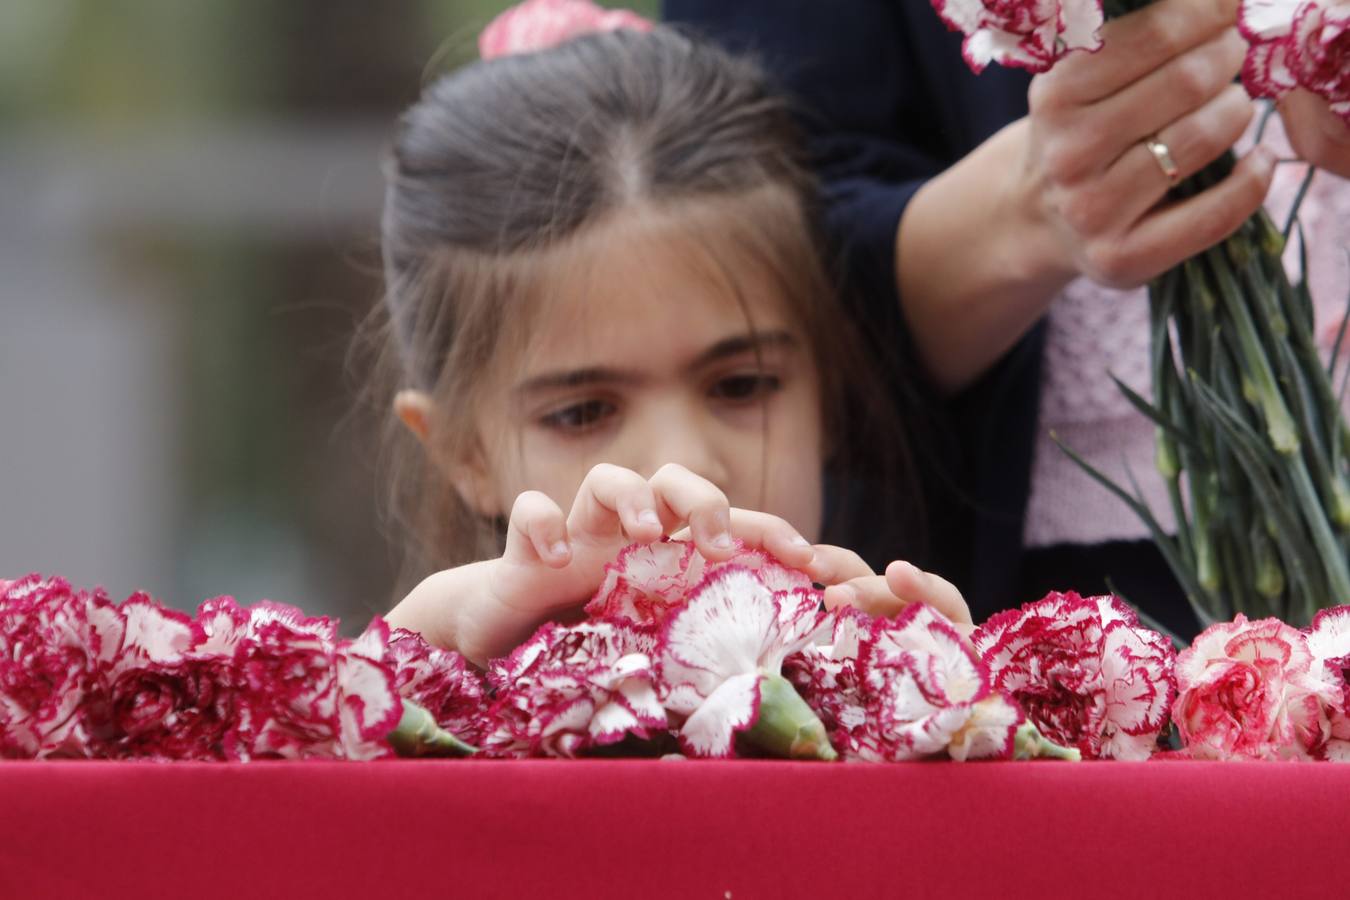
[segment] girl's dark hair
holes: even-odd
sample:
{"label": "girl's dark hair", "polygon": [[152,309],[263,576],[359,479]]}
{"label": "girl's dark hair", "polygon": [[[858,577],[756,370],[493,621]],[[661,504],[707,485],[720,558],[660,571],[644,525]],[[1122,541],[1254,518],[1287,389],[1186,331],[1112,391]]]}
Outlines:
{"label": "girl's dark hair", "polygon": [[592,227],[628,214],[687,215],[708,226],[697,231],[702,248],[725,274],[751,260],[773,276],[790,315],[803,330],[820,376],[823,422],[832,443],[826,484],[841,486],[829,507],[837,521],[858,518],[838,497],[867,497],[871,522],[897,518],[902,500],[914,502],[909,454],[892,407],[821,264],[815,189],[801,162],[801,141],[789,107],[756,64],[661,25],[648,32],[618,31],[579,37],[546,51],[477,62],[435,82],[404,116],[389,158],[382,238],[385,278],[385,405],[399,387],[429,391],[435,408],[426,454],[394,423],[389,438],[404,445],[392,452],[395,520],[407,531],[407,577],[500,553],[499,527],[477,515],[446,480],[447,463],[473,449],[475,388],[502,342],[521,333],[549,264]]}

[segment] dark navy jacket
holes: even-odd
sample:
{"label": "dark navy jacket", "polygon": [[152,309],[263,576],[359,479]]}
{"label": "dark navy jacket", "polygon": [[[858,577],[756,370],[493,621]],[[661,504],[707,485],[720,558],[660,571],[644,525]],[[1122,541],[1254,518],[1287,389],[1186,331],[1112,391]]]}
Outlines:
{"label": "dark navy jacket", "polygon": [[[799,103],[810,139],[813,164],[822,180],[827,202],[826,219],[862,325],[879,349],[904,356],[906,339],[894,280],[895,237],[902,210],[920,185],[972,151],[1000,128],[1026,114],[1028,75],[992,65],[978,78],[969,71],[960,55],[960,36],[947,30],[927,0],[665,0],[665,17],[759,59]],[[941,419],[949,428],[916,435],[928,485],[934,550],[924,561],[961,587],[978,622],[990,612],[1029,598],[1011,597],[1020,562],[1022,521],[1029,487],[1044,328],[1037,327],[976,385],[943,407]],[[913,372],[890,370],[898,398],[912,388]]]}

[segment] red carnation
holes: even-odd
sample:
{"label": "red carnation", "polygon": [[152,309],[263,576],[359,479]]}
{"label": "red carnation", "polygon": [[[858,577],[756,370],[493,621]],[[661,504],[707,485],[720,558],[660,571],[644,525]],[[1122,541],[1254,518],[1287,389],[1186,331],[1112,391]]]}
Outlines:
{"label": "red carnation", "polygon": [[490,730],[483,738],[484,749],[491,755],[573,757],[589,749],[617,743],[629,734],[645,739],[666,727],[667,719],[654,687],[653,660],[655,640],[649,632],[618,623],[590,622],[570,627],[550,623],[543,626],[508,658],[496,661],[488,675],[498,695],[489,712]]}
{"label": "red carnation", "polygon": [[1167,711],[1175,691],[1174,674],[1175,654],[1169,642],[1157,633],[1139,626],[1136,614],[1118,599],[1110,596],[1083,598],[1072,592],[1050,594],[1039,601],[995,615],[973,635],[973,641],[992,674],[994,688],[1013,697],[1040,732],[1055,743],[1078,748],[1085,758],[1148,759],[1167,718]]}
{"label": "red carnation", "polygon": [[0,596],[0,757],[35,758],[91,755],[90,726],[85,699],[121,646],[126,622],[117,608],[102,592],[74,592],[65,580],[32,575],[8,584]]}

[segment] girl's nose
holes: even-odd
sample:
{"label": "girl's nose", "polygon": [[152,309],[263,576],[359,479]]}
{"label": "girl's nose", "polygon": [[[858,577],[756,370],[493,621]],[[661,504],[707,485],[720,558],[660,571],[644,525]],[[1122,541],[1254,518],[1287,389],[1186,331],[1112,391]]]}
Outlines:
{"label": "girl's nose", "polygon": [[723,455],[719,450],[715,422],[698,410],[688,408],[683,404],[670,404],[654,408],[640,425],[643,432],[640,439],[642,461],[638,471],[649,477],[663,466],[672,463],[681,465],[726,491],[729,474]]}

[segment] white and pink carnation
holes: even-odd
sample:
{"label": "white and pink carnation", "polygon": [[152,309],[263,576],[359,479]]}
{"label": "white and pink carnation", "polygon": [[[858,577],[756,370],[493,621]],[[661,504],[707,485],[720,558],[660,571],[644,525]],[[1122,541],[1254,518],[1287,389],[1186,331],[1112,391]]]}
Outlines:
{"label": "white and pink carnation", "polygon": [[394,671],[395,687],[403,699],[417,704],[427,711],[440,727],[471,745],[477,744],[481,739],[486,691],[483,677],[460,653],[431,646],[420,634],[403,629],[391,629],[387,661]]}
{"label": "white and pink carnation", "polygon": [[323,617],[310,618],[294,608],[276,604],[260,604],[249,610],[250,620],[234,654],[241,680],[238,723],[227,739],[227,752],[232,758],[247,759],[256,757],[370,759],[393,755],[386,737],[399,725],[403,704],[393,684],[393,674],[386,661],[389,627],[378,617],[356,641],[339,641],[335,623]]}
{"label": "white and pink carnation", "polygon": [[121,648],[126,625],[125,617],[103,592],[74,591],[64,579],[33,575],[8,583],[0,596],[0,758],[86,757],[93,753],[90,718],[85,698],[97,686]]}
{"label": "white and pink carnation", "polygon": [[486,59],[547,49],[579,35],[621,29],[648,31],[653,27],[650,21],[629,10],[607,10],[588,0],[526,0],[509,8],[492,20],[479,36],[478,44],[481,58]]}
{"label": "white and pink carnation", "polygon": [[1168,709],[1174,695],[1175,654],[1169,641],[1158,633],[1140,626],[1133,610],[1113,596],[1082,597],[1070,592],[1051,594],[1041,600],[997,614],[975,632],[971,639],[991,674],[993,688],[1010,696],[1025,712],[1027,719],[1051,742],[1078,749],[1084,758],[1140,760],[1149,758],[1167,721]]}
{"label": "white and pink carnation", "polygon": [[142,592],[124,601],[119,609],[125,625],[122,643],[85,698],[98,756],[108,758],[221,759],[224,737],[233,718],[232,693],[234,673],[230,658],[209,654],[194,657],[190,650],[200,633],[189,616],[163,607]]}
{"label": "white and pink carnation", "polygon": [[656,694],[653,660],[655,641],[650,632],[622,623],[595,621],[568,627],[553,623],[546,624],[507,658],[493,662],[488,678],[496,694],[485,723],[481,746],[489,755],[575,757],[586,751],[617,743],[630,735],[643,740],[666,728],[668,718]]}
{"label": "white and pink carnation", "polygon": [[832,738],[862,725],[866,716],[860,665],[863,645],[871,638],[873,620],[871,616],[851,606],[844,606],[829,614],[829,643],[809,643],[784,661],[783,673],[810,707],[819,717]]}
{"label": "white and pink carnation", "polygon": [[1009,698],[992,690],[989,673],[948,620],[926,605],[916,604],[906,608],[894,621],[875,618],[858,642],[857,685],[844,694],[849,701],[836,715],[838,726],[831,736],[845,759],[876,762],[896,762],[944,756],[957,760],[1012,757],[1016,729],[1023,721],[1023,714]]}
{"label": "white and pink carnation", "polygon": [[1171,712],[1187,754],[1200,759],[1314,759],[1323,753],[1330,733],[1328,709],[1340,701],[1340,692],[1322,662],[1315,659],[1302,632],[1273,618],[1251,621],[1239,614],[1233,622],[1217,624],[1203,631],[1177,661],[1178,696]]}
{"label": "white and pink carnation", "polygon": [[1075,50],[1096,51],[1102,44],[1098,33],[1104,20],[1101,0],[933,0],[934,7],[948,27],[964,34],[963,55],[968,66],[978,74],[991,62],[1038,72],[1047,71],[1066,54]]}
{"label": "white and pink carnation", "polygon": [[1318,611],[1306,633],[1307,644],[1314,661],[1314,672],[1319,663],[1323,668],[1321,676],[1331,683],[1337,693],[1327,710],[1329,735],[1321,756],[1327,759],[1340,762],[1350,761],[1350,687],[1350,605]]}
{"label": "white and pink carnation", "polygon": [[[661,636],[660,672],[665,708],[685,718],[677,736],[687,754],[700,757],[732,757],[736,734],[752,729],[759,717],[763,682],[770,677],[782,681],[784,660],[818,638],[829,622],[821,609],[821,594],[810,587],[775,591],[766,584],[764,570],[725,564],[712,568],[686,602],[670,614]],[[804,756],[826,751],[804,736],[799,749]],[[798,702],[824,736],[823,727],[798,696]],[[796,695],[784,680],[787,692]]]}
{"label": "white and pink carnation", "polygon": [[740,567],[755,571],[763,584],[773,591],[809,590],[813,586],[809,576],[798,570],[787,567],[769,554],[740,545],[733,558],[711,565],[697,551],[692,541],[665,539],[649,544],[632,544],[622,551],[613,563],[606,564],[603,582],[585,610],[593,618],[628,622],[642,626],[660,625],[708,577],[726,567]]}
{"label": "white and pink carnation", "polygon": [[1326,99],[1333,113],[1350,123],[1350,0],[1243,0],[1239,16],[1240,29],[1250,43],[1243,70],[1243,80],[1252,96],[1278,98],[1300,87]]}

